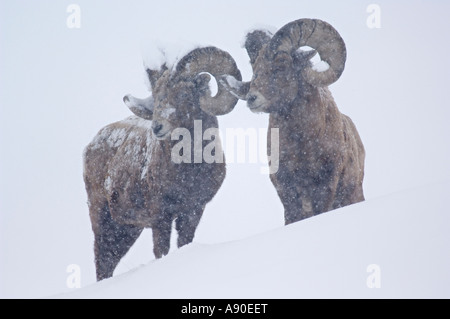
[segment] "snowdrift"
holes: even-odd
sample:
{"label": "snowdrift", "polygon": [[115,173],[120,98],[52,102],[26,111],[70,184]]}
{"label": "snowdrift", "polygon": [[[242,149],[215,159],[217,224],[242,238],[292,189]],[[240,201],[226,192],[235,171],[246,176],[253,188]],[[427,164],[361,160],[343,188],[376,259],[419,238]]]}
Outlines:
{"label": "snowdrift", "polygon": [[450,224],[449,209],[446,201],[450,188],[450,181],[409,190],[370,200],[318,216],[243,240],[211,245],[195,243],[171,253],[162,259],[153,261],[129,272],[71,292],[52,297],[59,298],[450,298]]}

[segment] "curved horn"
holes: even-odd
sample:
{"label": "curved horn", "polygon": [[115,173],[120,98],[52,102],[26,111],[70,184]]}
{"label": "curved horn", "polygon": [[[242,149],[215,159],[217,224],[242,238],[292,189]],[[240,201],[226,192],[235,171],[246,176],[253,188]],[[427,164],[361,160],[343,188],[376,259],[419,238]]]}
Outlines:
{"label": "curved horn", "polygon": [[211,74],[215,77],[218,84],[218,92],[215,97],[207,96],[200,97],[200,106],[202,110],[211,115],[222,115],[231,112],[238,101],[238,98],[231,94],[223,85],[220,80],[225,75],[230,75],[240,81],[242,80],[241,74],[234,60],[230,54],[215,47],[204,47],[195,49],[182,58],[177,65],[176,70],[176,76],[192,76],[196,77],[199,73],[206,72]]}
{"label": "curved horn", "polygon": [[306,81],[315,86],[327,86],[338,80],[344,70],[346,58],[346,47],[344,41],[336,30],[329,23],[316,19],[300,19],[289,23],[280,29],[273,37],[269,44],[271,53],[274,54],[278,51],[284,51],[291,54],[299,48],[303,46],[309,46],[316,50],[320,55],[322,60],[328,63],[329,67],[328,70],[321,72],[316,71],[311,68],[304,69],[303,74]]}

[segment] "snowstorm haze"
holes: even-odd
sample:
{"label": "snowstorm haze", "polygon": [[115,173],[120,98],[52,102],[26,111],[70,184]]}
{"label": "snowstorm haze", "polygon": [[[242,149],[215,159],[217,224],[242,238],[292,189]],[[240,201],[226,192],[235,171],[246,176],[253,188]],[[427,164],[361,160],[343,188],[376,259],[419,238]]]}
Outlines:
{"label": "snowstorm haze", "polygon": [[[351,117],[359,131],[367,153],[364,184],[365,198],[371,199],[412,187],[450,179],[449,106],[445,97],[450,81],[449,45],[448,40],[450,3],[446,1],[376,1],[380,11],[380,28],[369,28],[367,22],[369,1],[186,1],[38,1],[0,1],[0,297],[40,297],[66,291],[67,265],[80,265],[83,286],[95,282],[93,240],[82,174],[82,156],[84,148],[103,126],[132,115],[121,99],[128,93],[141,98],[149,96],[143,64],[151,41],[173,42],[182,41],[216,46],[230,53],[235,59],[245,81],[251,80],[252,72],[246,51],[241,46],[243,36],[256,26],[266,25],[277,29],[289,22],[301,18],[317,18],[327,21],[339,31],[347,46],[347,62],[343,75],[330,89],[341,112]],[[283,207],[268,176],[260,173],[261,163],[229,163],[225,181],[215,198],[207,206],[193,242],[209,244],[241,239],[283,226]],[[251,113],[241,100],[230,114],[218,118],[221,131],[227,128],[267,128],[268,115]],[[151,233],[148,229],[116,269],[116,275],[153,260]],[[81,8],[80,28],[69,28],[67,7],[74,2]]]}

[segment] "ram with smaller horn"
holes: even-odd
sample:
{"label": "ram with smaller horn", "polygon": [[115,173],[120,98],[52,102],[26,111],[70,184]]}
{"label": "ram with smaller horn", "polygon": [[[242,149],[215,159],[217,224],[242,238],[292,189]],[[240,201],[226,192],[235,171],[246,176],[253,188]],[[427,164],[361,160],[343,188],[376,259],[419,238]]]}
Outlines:
{"label": "ram with smaller horn", "polygon": [[[346,58],[346,47],[340,35],[330,24],[318,19],[299,19],[284,26],[273,35],[266,30],[257,30],[247,34],[245,44],[253,71],[253,76],[250,82],[243,82],[226,75],[221,81],[235,96],[247,101],[247,105],[251,111],[269,113],[269,132],[274,128],[279,128],[279,170],[270,176],[284,207],[286,224],[364,200],[362,184],[363,183],[365,151],[356,127],[350,118],[339,111],[328,87],[339,79],[344,69]],[[329,68],[320,70],[309,61],[317,52]],[[314,50],[298,50],[302,47],[309,47]],[[268,151],[272,148],[268,137]]]}
{"label": "ram with smaller horn", "polygon": [[[135,115],[104,127],[84,150],[84,178],[88,199],[89,210],[95,241],[94,246],[97,280],[101,280],[112,276],[117,265],[139,236],[144,228],[152,228],[154,252],[157,259],[169,253],[172,224],[174,220],[178,236],[178,248],[192,241],[206,205],[217,193],[225,177],[226,171],[224,160],[211,163],[204,160],[178,163],[172,160],[173,146],[179,142],[171,137],[176,128],[182,128],[194,135],[195,121],[202,121],[202,135],[207,129],[218,128],[217,115],[226,114],[233,109],[238,100],[219,84],[217,94],[212,98],[209,83],[211,76],[218,78],[227,74],[241,80],[241,75],[232,57],[226,52],[214,47],[196,48],[186,55],[173,68],[163,64],[160,69],[147,70],[153,94],[145,99],[138,99],[128,95],[124,97],[124,102]],[[217,134],[214,138],[216,149],[212,151],[222,153],[220,140]],[[187,143],[193,148],[193,141]],[[180,149],[182,153],[188,150]]]}

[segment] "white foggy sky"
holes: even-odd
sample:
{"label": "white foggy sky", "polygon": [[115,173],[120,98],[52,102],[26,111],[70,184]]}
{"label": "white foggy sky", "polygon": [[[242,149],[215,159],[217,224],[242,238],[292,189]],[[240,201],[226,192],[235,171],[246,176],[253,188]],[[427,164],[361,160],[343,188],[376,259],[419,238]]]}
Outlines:
{"label": "white foggy sky", "polygon": [[[245,50],[240,45],[245,32],[257,25],[269,25],[278,28],[297,18],[320,18],[332,24],[340,33],[347,45],[348,58],[343,76],[330,88],[341,111],[350,116],[358,128],[367,152],[364,188],[367,200],[413,186],[450,178],[449,108],[446,95],[450,81],[449,48],[448,40],[450,3],[445,1],[375,1],[381,6],[381,29],[369,29],[366,24],[368,5],[374,1],[159,1],[0,1],[0,297],[17,296],[40,296],[65,291],[66,266],[75,263],[81,265],[84,285],[94,281],[93,242],[82,175],[82,150],[103,126],[131,115],[121,100],[127,92],[141,98],[148,94],[144,80],[141,49],[152,39],[182,40],[216,45],[233,55],[246,81],[252,77]],[[283,225],[282,206],[267,176],[259,173],[259,164],[229,164],[226,181],[216,197],[207,207],[195,239],[199,242],[220,242],[244,237]],[[253,115],[240,101],[232,113],[219,118],[220,128],[267,128],[267,115]],[[132,268],[153,258],[148,236],[140,241],[126,267]],[[81,29],[68,29],[66,8],[71,2],[81,6]]]}

